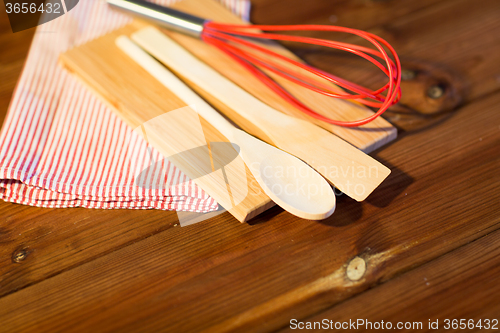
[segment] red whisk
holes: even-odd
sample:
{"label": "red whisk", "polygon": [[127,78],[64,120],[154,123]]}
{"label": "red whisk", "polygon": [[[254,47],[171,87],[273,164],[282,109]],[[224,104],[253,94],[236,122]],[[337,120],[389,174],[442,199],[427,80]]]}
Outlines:
{"label": "red whisk", "polygon": [[[392,105],[398,102],[400,97],[401,67],[399,59],[393,47],[383,39],[371,33],[359,30],[336,26],[314,25],[242,25],[217,23],[141,0],[106,0],[109,4],[141,16],[167,27],[202,39],[207,43],[215,46],[227,54],[243,66],[282,98],[303,112],[313,117],[329,123],[341,126],[352,127],[363,125],[377,118]],[[388,78],[388,82],[382,87],[376,90],[372,90],[321,70],[317,68],[286,57],[252,42],[251,39],[258,39],[296,42],[323,46],[349,52],[368,60],[380,69]],[[355,100],[367,106],[379,109],[372,115],[363,119],[352,121],[342,121],[330,119],[323,116],[306,106],[267,75],[263,68],[297,84],[321,94],[335,98]],[[374,49],[353,44],[309,37],[278,34],[269,32],[282,31],[328,31],[348,33],[361,37],[374,45]],[[315,75],[314,79],[309,76],[293,72],[282,64],[288,63]],[[334,91],[328,81],[344,88],[344,92]],[[266,31],[266,33],[255,31],[257,30]],[[389,50],[389,55],[385,49]]]}

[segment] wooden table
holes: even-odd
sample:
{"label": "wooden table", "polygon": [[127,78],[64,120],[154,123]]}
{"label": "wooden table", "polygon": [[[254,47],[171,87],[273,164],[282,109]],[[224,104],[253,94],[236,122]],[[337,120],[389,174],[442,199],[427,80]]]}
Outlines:
{"label": "wooden table", "polygon": [[[187,227],[178,227],[175,212],[154,211],[70,209],[45,209],[0,202],[0,332],[109,331],[156,331],[187,332],[263,331],[290,330],[290,320],[342,322],[363,319],[373,322],[420,322],[425,330],[430,320],[445,328],[445,319],[491,320],[500,318],[500,61],[500,7],[497,0],[433,0],[407,1],[393,0],[311,1],[294,0],[282,1],[254,0],[252,18],[255,23],[331,23],[370,30],[389,40],[401,56],[404,69],[404,101],[385,116],[400,129],[398,140],[372,154],[392,169],[392,175],[363,204],[340,196],[334,216],[317,223],[296,218],[276,207],[247,224],[240,224],[227,213]],[[35,30],[11,33],[4,8],[0,8],[0,111],[3,119]],[[306,60],[341,75],[377,86],[383,80],[377,71],[347,57],[315,49],[294,50]]]}

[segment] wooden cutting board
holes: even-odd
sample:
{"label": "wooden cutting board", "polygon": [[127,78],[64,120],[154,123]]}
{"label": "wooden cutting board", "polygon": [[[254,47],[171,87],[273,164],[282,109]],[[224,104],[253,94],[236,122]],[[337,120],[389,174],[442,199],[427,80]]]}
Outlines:
{"label": "wooden cutting board", "polygon": [[237,219],[243,223],[275,204],[266,196],[232,146],[221,144],[229,141],[153,77],[117,48],[114,41],[120,35],[129,35],[145,25],[139,22],[134,23],[62,54],[60,59],[64,66],[92,90],[121,118],[141,135]]}
{"label": "wooden cutting board", "polygon": [[[183,102],[117,48],[114,40],[121,35],[130,35],[148,24],[135,20],[132,24],[62,54],[60,58],[62,65],[102,98],[105,103],[132,128],[139,128],[138,132],[156,148],[241,222],[246,221],[274,205],[262,190],[234,150],[225,146],[222,153],[219,144],[215,154],[210,143],[228,142],[225,138],[203,119],[189,110]],[[216,49],[198,40],[171,32],[171,37],[233,81],[265,102],[284,112],[301,118],[308,117],[292,108],[275,96],[259,81],[255,79],[236,63]],[[380,118],[361,129],[342,128],[323,123],[319,125],[330,130],[352,144],[365,151],[371,151],[396,137],[396,128]],[[366,117],[371,111],[352,103],[328,98],[324,100],[319,95],[300,90],[297,94],[314,108],[324,113],[328,102],[328,116],[341,119]],[[213,0],[183,0],[174,6],[180,9],[201,16],[227,22],[242,22],[238,18]],[[193,86],[207,100],[230,116],[238,125],[252,134],[259,136],[259,129],[241,117],[233,117],[233,112],[215,99],[197,87]],[[289,82],[280,82],[289,90],[296,92]],[[270,46],[282,53],[289,53],[281,47]]]}

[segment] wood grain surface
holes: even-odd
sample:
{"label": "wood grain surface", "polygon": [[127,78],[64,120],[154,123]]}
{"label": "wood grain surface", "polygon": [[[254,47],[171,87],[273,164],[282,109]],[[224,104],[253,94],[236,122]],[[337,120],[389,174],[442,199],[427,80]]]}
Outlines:
{"label": "wood grain surface", "polygon": [[[363,203],[339,196],[336,213],[322,223],[300,220],[275,207],[248,224],[240,224],[228,212],[187,227],[173,227],[178,223],[175,212],[151,211],[68,209],[42,209],[0,202],[0,332],[129,331],[213,332],[236,331],[269,332],[287,328],[292,318],[307,321],[322,319],[341,320],[361,318],[390,321],[420,321],[452,319],[491,319],[500,317],[498,290],[500,203],[500,122],[498,115],[500,100],[500,72],[497,63],[500,8],[495,1],[452,0],[409,2],[395,0],[377,1],[308,1],[307,6],[299,6],[300,1],[282,2],[259,0],[254,3],[252,19],[255,23],[277,23],[324,22],[333,15],[350,25],[385,34],[400,54],[419,66],[417,73],[407,75],[409,85],[417,81],[422,109],[406,105],[387,114],[402,130],[397,140],[372,154],[392,169],[391,176]],[[7,47],[0,50],[0,111],[4,116],[34,30],[12,34],[5,12],[0,4],[0,42]],[[336,58],[335,72],[372,79],[374,85],[380,82],[357,69],[351,59]],[[321,55],[308,50],[301,54],[325,68],[332,69],[332,55]],[[431,100],[427,91],[434,85],[433,79],[444,79],[444,95]],[[349,280],[346,270],[362,270],[359,257],[365,262],[365,272],[359,279]],[[444,110],[435,112],[425,108],[434,100]],[[440,96],[434,89],[430,96]]]}
{"label": "wood grain surface", "polygon": [[[429,321],[436,325],[436,331],[445,331],[447,327],[451,329],[454,324],[468,331],[482,332],[487,325],[491,329],[496,326],[494,320],[499,320],[500,304],[498,297],[500,293],[500,285],[498,281],[500,266],[497,259],[500,254],[500,233],[498,230],[461,247],[394,279],[378,288],[367,291],[349,300],[312,317],[304,319],[304,322],[320,322],[325,319],[334,322],[347,322],[361,318],[365,322],[358,328],[348,330],[354,332],[368,332],[375,322],[390,322],[395,329],[399,323],[409,325],[407,331],[415,332],[429,329]],[[281,332],[294,332],[290,327]]]}

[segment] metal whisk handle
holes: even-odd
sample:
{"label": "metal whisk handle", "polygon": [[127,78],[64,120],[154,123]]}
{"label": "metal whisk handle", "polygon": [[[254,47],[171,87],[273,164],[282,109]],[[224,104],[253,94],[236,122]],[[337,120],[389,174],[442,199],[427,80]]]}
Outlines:
{"label": "metal whisk handle", "polygon": [[107,3],[114,7],[131,13],[143,18],[154,22],[160,25],[179,32],[195,37],[200,38],[204,25],[207,20],[182,12],[141,0],[107,0]]}

